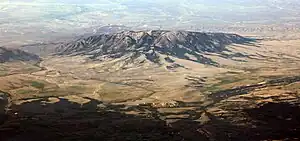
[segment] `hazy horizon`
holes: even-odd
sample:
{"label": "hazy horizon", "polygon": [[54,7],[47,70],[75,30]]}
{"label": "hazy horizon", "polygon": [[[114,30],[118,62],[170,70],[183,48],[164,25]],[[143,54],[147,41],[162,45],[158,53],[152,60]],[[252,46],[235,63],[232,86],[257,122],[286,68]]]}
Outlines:
{"label": "hazy horizon", "polygon": [[[215,29],[223,32],[227,31],[222,27],[243,27],[256,28],[258,23],[260,25],[295,24],[299,24],[299,2],[295,0],[285,2],[282,0],[242,0],[212,0],[208,1],[202,0],[114,0],[90,0],[86,1],[74,0],[12,0],[0,2],[0,32],[7,35],[8,40],[12,38],[26,38],[21,36],[26,34],[28,38],[33,34],[47,35],[51,37],[54,33],[63,36],[73,34],[80,35],[86,33],[90,33],[101,27],[109,25],[120,25],[128,27],[133,30],[150,29],[163,29],[172,30],[174,29],[199,31]],[[36,35],[35,37],[25,40],[36,40]]]}

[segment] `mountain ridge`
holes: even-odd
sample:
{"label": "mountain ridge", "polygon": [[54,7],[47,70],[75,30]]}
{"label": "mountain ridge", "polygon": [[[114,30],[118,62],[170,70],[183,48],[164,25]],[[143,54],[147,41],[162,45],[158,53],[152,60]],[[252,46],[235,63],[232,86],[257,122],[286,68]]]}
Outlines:
{"label": "mountain ridge", "polygon": [[[222,33],[206,33],[202,32],[180,31],[156,30],[151,30],[149,31],[124,31],[119,33],[107,34],[102,34],[80,39],[66,44],[63,44],[56,48],[57,55],[86,55],[93,59],[100,57],[107,56],[113,58],[118,58],[126,54],[131,53],[137,53],[136,57],[139,57],[141,55],[145,55],[147,59],[153,62],[156,60],[160,53],[161,54],[187,60],[194,61],[205,64],[216,64],[202,55],[205,53],[219,53],[225,50],[227,45],[234,44],[248,44],[256,40],[248,38],[236,34]],[[193,56],[194,59],[189,58],[188,56]]]}
{"label": "mountain ridge", "polygon": [[4,47],[0,47],[0,63],[3,63],[13,61],[39,61],[42,59],[37,55],[30,53],[17,49],[9,49]]}

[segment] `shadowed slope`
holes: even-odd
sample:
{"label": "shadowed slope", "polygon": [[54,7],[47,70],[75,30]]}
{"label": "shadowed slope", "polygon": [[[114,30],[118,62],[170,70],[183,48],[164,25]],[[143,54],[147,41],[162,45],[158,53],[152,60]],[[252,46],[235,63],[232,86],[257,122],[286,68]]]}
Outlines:
{"label": "shadowed slope", "polygon": [[12,61],[38,61],[41,59],[38,56],[33,54],[29,53],[16,49],[9,49],[2,47],[0,47],[0,63],[2,63]]}

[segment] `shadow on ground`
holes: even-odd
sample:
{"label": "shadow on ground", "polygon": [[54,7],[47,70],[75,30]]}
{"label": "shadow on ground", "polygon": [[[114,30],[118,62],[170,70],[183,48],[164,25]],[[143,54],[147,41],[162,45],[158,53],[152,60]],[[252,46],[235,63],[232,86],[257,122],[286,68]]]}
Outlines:
{"label": "shadow on ground", "polygon": [[287,103],[268,103],[258,108],[245,110],[246,113],[251,117],[253,121],[255,126],[253,126],[252,130],[257,134],[254,136],[260,139],[275,139],[296,140],[300,140],[300,110],[299,105]]}
{"label": "shadow on ground", "polygon": [[123,105],[101,105],[104,103],[91,99],[87,104],[79,104],[68,101],[67,99],[59,98],[59,102],[53,103],[44,103],[49,100],[45,98],[21,104],[22,105],[12,105],[9,113],[7,119],[4,124],[0,126],[0,141],[51,141],[55,140],[64,141],[74,140],[81,141],[85,140],[90,141],[96,140],[111,141],[153,140],[155,141],[168,140],[180,141],[188,139],[189,140],[206,140],[205,136],[200,135],[186,136],[179,130],[170,127],[163,121],[152,116],[142,116],[126,114],[124,112],[139,110],[139,111],[143,110],[147,111],[147,107],[132,107],[128,109]]}
{"label": "shadow on ground", "polygon": [[[247,109],[243,111],[248,115],[253,126],[235,126],[232,122],[222,118],[217,117],[210,113],[203,111],[210,120],[206,124],[201,124],[191,119],[180,119],[172,123],[167,123],[159,118],[158,110],[149,106],[136,106],[128,107],[124,105],[115,105],[105,104],[99,101],[92,99],[87,104],[77,104],[62,98],[56,98],[60,100],[55,103],[49,103],[47,98],[24,103],[20,105],[12,105],[10,111],[4,124],[0,125],[0,141],[51,141],[55,140],[62,141],[81,141],[85,140],[90,141],[96,140],[111,141],[160,141],[164,140],[171,141],[189,141],[226,140],[244,140],[249,141],[277,139],[287,139],[285,140],[299,139],[300,135],[300,125],[299,121],[300,117],[299,113],[300,109],[298,106],[292,105],[285,103],[270,103],[255,109]],[[128,114],[128,112],[133,113],[138,111],[140,113],[149,113],[147,114]]]}

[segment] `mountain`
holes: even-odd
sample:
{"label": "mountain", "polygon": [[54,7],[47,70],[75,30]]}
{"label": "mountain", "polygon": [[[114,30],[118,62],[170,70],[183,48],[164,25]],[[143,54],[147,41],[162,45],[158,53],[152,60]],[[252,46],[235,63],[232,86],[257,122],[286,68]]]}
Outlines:
{"label": "mountain", "polygon": [[175,31],[155,30],[150,31],[125,31],[113,34],[103,34],[81,39],[65,44],[59,46],[56,50],[59,52],[58,55],[88,55],[91,59],[102,58],[121,58],[128,55],[133,60],[140,58],[146,58],[141,61],[150,61],[156,63],[161,63],[162,58],[163,59],[168,62],[172,62],[169,58],[169,56],[182,59],[198,62],[204,64],[216,65],[216,63],[202,55],[208,52],[213,53],[219,53],[225,50],[227,45],[234,44],[246,44],[255,40],[240,36],[236,34],[214,33],[191,32],[187,31]]}
{"label": "mountain", "polygon": [[0,63],[8,62],[13,61],[38,61],[40,60],[39,56],[29,53],[23,51],[18,49],[9,49],[2,47],[0,47]]}

